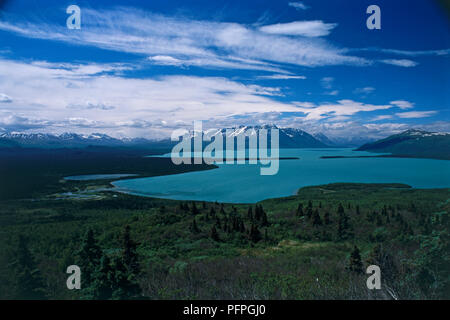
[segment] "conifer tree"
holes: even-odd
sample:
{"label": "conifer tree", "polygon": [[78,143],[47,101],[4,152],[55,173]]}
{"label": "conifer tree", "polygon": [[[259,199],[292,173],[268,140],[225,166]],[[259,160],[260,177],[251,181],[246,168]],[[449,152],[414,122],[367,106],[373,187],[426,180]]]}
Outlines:
{"label": "conifer tree", "polygon": [[249,206],[247,214],[247,216],[249,220],[253,220],[253,215],[252,206]]}
{"label": "conifer tree", "polygon": [[14,272],[14,290],[13,295],[14,299],[24,299],[28,300],[45,299],[43,279],[32,254],[28,246],[28,240],[22,234],[19,238],[18,246],[16,253],[16,257],[12,264]]}
{"label": "conifer tree", "polygon": [[193,215],[197,215],[199,212],[199,211],[195,203],[196,202],[192,202],[191,212]]}
{"label": "conifer tree", "polygon": [[112,268],[110,258],[105,254],[103,254],[100,260],[100,263],[92,278],[93,280],[91,286],[86,290],[84,290],[88,292],[88,299],[104,300],[111,299],[112,297],[115,280],[115,270]]}
{"label": "conifer tree", "polygon": [[220,229],[222,229],[222,227],[221,222],[219,217],[217,215],[216,220],[215,226]]}
{"label": "conifer tree", "polygon": [[266,212],[262,209],[261,218],[261,226],[264,227],[269,226],[269,224]]}
{"label": "conifer tree", "polygon": [[259,221],[261,217],[261,209],[259,205],[256,205],[255,208],[255,220]]}
{"label": "conifer tree", "polygon": [[113,265],[114,275],[112,289],[112,294],[111,298],[114,300],[127,300],[137,298],[139,294],[140,290],[135,278],[131,276],[124,263],[122,257],[118,256],[114,257],[112,265]]}
{"label": "conifer tree", "polygon": [[338,218],[338,239],[340,240],[344,240],[348,238],[350,234],[349,233],[349,227],[348,218],[344,211],[339,211],[342,213],[339,213]]}
{"label": "conifer tree", "polygon": [[246,231],[244,223],[241,219],[240,224],[240,230],[238,230],[242,233],[246,233],[244,232]]}
{"label": "conifer tree", "polygon": [[324,215],[324,223],[325,225],[329,225],[331,222],[330,218],[330,214],[327,210]]}
{"label": "conifer tree", "polygon": [[254,243],[255,243],[261,240],[261,236],[260,232],[255,224],[252,224],[250,231],[250,236],[249,234],[250,240]]}
{"label": "conifer tree", "polygon": [[195,234],[200,232],[200,231],[197,225],[195,217],[192,221],[191,226],[190,228],[193,233]]}
{"label": "conifer tree", "polygon": [[345,212],[344,208],[341,203],[339,203],[337,212],[339,216],[340,215],[345,213]]}
{"label": "conifer tree", "polygon": [[360,253],[358,247],[355,245],[350,257],[349,268],[352,271],[356,273],[362,273],[363,271],[363,265],[361,259]]}
{"label": "conifer tree", "polygon": [[306,215],[307,219],[310,219],[311,218],[313,213],[312,209],[313,208],[308,206],[306,210]]}
{"label": "conifer tree", "polygon": [[89,229],[86,234],[81,244],[81,248],[78,252],[79,260],[78,265],[83,273],[83,283],[85,287],[89,287],[92,281],[91,276],[93,275],[99,264],[102,252],[95,239],[93,230]]}
{"label": "conifer tree", "polygon": [[210,212],[211,218],[213,218],[213,220],[216,216],[216,212],[214,208],[215,207],[211,207]]}
{"label": "conifer tree", "polygon": [[210,231],[210,236],[213,240],[218,242],[219,241],[220,241],[219,235],[217,231],[215,226],[213,225]]}
{"label": "conifer tree", "polygon": [[304,214],[303,210],[303,206],[302,203],[299,203],[298,207],[297,208],[296,214],[297,216],[302,217]]}
{"label": "conifer tree", "polygon": [[132,240],[130,236],[130,227],[128,224],[125,228],[123,238],[123,247],[122,256],[124,265],[129,273],[134,276],[137,276],[140,272],[140,266],[138,261],[137,248],[137,243]]}
{"label": "conifer tree", "polygon": [[317,209],[314,212],[312,217],[313,223],[314,226],[318,226],[322,225],[322,221],[319,213]]}

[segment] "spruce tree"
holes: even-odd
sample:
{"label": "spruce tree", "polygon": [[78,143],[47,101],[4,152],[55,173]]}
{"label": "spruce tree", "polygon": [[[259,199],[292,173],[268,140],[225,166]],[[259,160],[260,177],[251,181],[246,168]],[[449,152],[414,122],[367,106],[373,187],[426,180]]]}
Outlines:
{"label": "spruce tree", "polygon": [[362,273],[363,271],[363,265],[361,259],[360,252],[357,246],[355,245],[350,257],[349,265],[349,269],[354,272],[357,273]]}
{"label": "spruce tree", "polygon": [[330,218],[330,214],[329,211],[326,211],[324,215],[324,223],[325,225],[329,225],[331,222]]}
{"label": "spruce tree", "polygon": [[197,225],[196,220],[195,218],[194,218],[191,225],[191,231],[196,234],[197,233],[201,232],[200,231]]}
{"label": "spruce tree", "polygon": [[318,226],[322,225],[322,221],[319,213],[317,209],[314,212],[312,217],[313,223],[314,226]]}
{"label": "spruce tree", "polygon": [[210,212],[211,219],[212,217],[214,219],[216,216],[216,212],[214,208],[215,207],[211,207]]}
{"label": "spruce tree", "polygon": [[137,247],[137,243],[132,240],[130,234],[130,227],[128,224],[125,228],[123,238],[123,248],[122,255],[123,263],[129,273],[135,278],[140,272],[140,266],[138,260]]}
{"label": "spruce tree", "polygon": [[249,234],[250,240],[254,243],[255,243],[261,240],[261,236],[260,232],[255,224],[252,224],[250,231],[250,236]]}
{"label": "spruce tree", "polygon": [[129,271],[123,261],[123,257],[116,256],[113,260],[114,277],[112,283],[112,293],[111,298],[115,300],[127,300],[137,298],[139,294],[140,290],[135,278],[130,275]]}
{"label": "spruce tree", "polygon": [[13,295],[14,299],[34,300],[39,299],[45,299],[43,279],[32,254],[28,246],[28,241],[24,236],[20,235],[16,253],[16,257],[12,264],[14,272],[14,290]]}
{"label": "spruce tree", "polygon": [[215,226],[213,225],[210,231],[210,236],[213,240],[218,242],[219,241],[220,241],[219,235]]}
{"label": "spruce tree", "polygon": [[197,207],[195,202],[192,202],[191,212],[193,215],[197,215],[199,212],[198,208]]}
{"label": "spruce tree", "polygon": [[89,229],[86,234],[82,242],[80,250],[78,251],[79,261],[77,264],[80,268],[83,274],[83,286],[87,287],[91,286],[92,276],[99,265],[102,252],[95,239],[93,230]]}
{"label": "spruce tree", "polygon": [[89,294],[89,299],[103,300],[107,300],[112,298],[113,291],[115,280],[115,270],[112,268],[110,258],[105,254],[103,254],[100,260],[100,263],[92,278],[93,280],[91,286],[86,290]]}
{"label": "spruce tree", "polygon": [[247,214],[247,216],[249,220],[253,220],[253,213],[252,208],[253,207],[249,206]]}
{"label": "spruce tree", "polygon": [[264,227],[269,226],[269,224],[266,212],[262,209],[261,218],[261,226]]}
{"label": "spruce tree", "polygon": [[297,216],[302,217],[304,214],[303,210],[303,206],[302,203],[299,203],[298,207],[297,208],[296,214]]}

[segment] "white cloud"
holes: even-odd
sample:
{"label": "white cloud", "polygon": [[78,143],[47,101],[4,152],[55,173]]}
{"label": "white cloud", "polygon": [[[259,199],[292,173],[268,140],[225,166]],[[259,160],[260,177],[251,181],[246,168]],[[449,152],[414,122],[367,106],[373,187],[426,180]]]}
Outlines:
{"label": "white cloud", "polygon": [[375,91],[375,88],[373,87],[364,87],[362,88],[358,88],[354,90],[354,93],[357,94],[361,94],[366,95],[371,93]]}
{"label": "white cloud", "polygon": [[117,8],[110,10],[97,11],[86,8],[83,11],[83,26],[81,32],[74,32],[63,25],[51,25],[31,19],[24,21],[18,17],[5,14],[0,23],[0,30],[13,32],[26,37],[65,42],[71,44],[92,46],[105,49],[142,55],[149,57],[159,57],[154,62],[177,63],[179,59],[183,65],[193,65],[218,68],[254,69],[278,72],[282,69],[281,64],[289,64],[305,66],[348,65],[370,65],[370,60],[345,54],[343,49],[337,48],[322,39],[284,36],[285,33],[314,37],[328,34],[335,24],[327,24],[320,21],[305,21],[262,27],[266,32],[260,31],[257,27],[233,23],[193,20],[185,18],[174,18],[129,8]]}
{"label": "white cloud", "polygon": [[393,118],[392,115],[380,115],[375,117],[370,121],[378,121],[382,120],[391,119]]}
{"label": "white cloud", "polygon": [[297,10],[306,10],[310,8],[310,7],[306,5],[302,2],[298,1],[299,2],[289,2],[288,5],[296,9]]}
{"label": "white cloud", "polygon": [[410,109],[414,107],[414,104],[408,101],[402,100],[397,100],[395,101],[391,101],[390,104],[391,104],[398,107],[402,109]]}
{"label": "white cloud", "polygon": [[[3,120],[0,126],[11,128],[15,125],[22,128],[27,126],[31,128],[47,124],[49,129],[61,127],[69,128],[108,128],[107,133],[116,133],[117,128],[130,127],[144,130],[139,135],[149,134],[142,128],[156,125],[161,126],[162,121],[166,121],[168,126],[176,126],[178,121],[189,123],[195,120],[219,119],[235,115],[242,115],[254,112],[292,112],[298,109],[295,105],[274,100],[273,97],[282,95],[281,88],[255,85],[248,85],[218,77],[168,76],[142,79],[123,77],[119,74],[91,73],[99,66],[65,64],[64,68],[43,62],[29,63],[0,59],[0,68],[2,72],[0,79],[0,86],[12,95],[22,97],[12,105],[6,104],[2,107]],[[41,118],[31,121],[37,114]]]}
{"label": "white cloud", "polygon": [[296,21],[288,23],[283,23],[263,26],[259,29],[263,32],[271,34],[284,35],[302,36],[309,37],[319,37],[328,35],[338,24],[332,23],[325,23],[319,20],[313,21]]}
{"label": "white cloud", "polygon": [[13,101],[12,98],[5,94],[1,93],[0,94],[0,103],[11,103]]}
{"label": "white cloud", "polygon": [[419,118],[430,117],[436,114],[438,112],[436,111],[409,111],[411,112],[406,112],[396,113],[396,117],[397,116],[400,118]]}
{"label": "white cloud", "polygon": [[333,81],[334,83],[334,78],[332,77],[323,77],[321,80],[321,85],[326,89],[331,89],[332,87]]}
{"label": "white cloud", "polygon": [[274,75],[259,76],[256,78],[261,79],[270,79],[279,80],[298,79],[306,79],[306,76],[293,75],[283,74],[272,74]]}
{"label": "white cloud", "polygon": [[175,57],[160,55],[156,55],[158,56],[153,56],[148,58],[148,59],[156,64],[163,65],[174,65],[176,66],[183,65],[183,61],[179,59],[173,58]]}
{"label": "white cloud", "polygon": [[331,90],[333,91],[328,91],[323,94],[328,95],[335,96],[339,94],[339,90]]}
{"label": "white cloud", "polygon": [[363,103],[345,99],[346,100],[338,100],[337,103],[327,103],[316,105],[310,103],[306,103],[299,102],[295,103],[298,107],[298,111],[302,112],[306,114],[306,120],[318,120],[322,119],[338,117],[343,116],[350,116],[355,114],[359,112],[366,112],[378,110],[384,110],[392,108],[392,105],[379,105],[365,104]]}
{"label": "white cloud", "polygon": [[417,51],[407,50],[388,49],[382,48],[358,48],[354,49],[349,49],[349,51],[369,51],[385,53],[390,54],[400,55],[413,57],[420,56],[444,56],[450,54],[450,49],[430,50],[415,50]]}
{"label": "white cloud", "polygon": [[414,67],[418,65],[418,63],[414,61],[406,59],[386,59],[380,61],[386,64],[389,64],[402,67]]}

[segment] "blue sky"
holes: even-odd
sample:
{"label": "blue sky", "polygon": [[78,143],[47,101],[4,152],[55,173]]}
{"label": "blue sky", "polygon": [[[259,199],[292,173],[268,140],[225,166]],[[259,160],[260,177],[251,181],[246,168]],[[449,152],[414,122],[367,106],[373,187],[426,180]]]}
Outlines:
{"label": "blue sky", "polygon": [[[0,14],[0,130],[15,131],[63,132],[70,131],[83,133],[104,132],[114,136],[140,136],[155,138],[168,136],[176,128],[191,127],[194,120],[204,120],[206,127],[223,127],[272,123],[286,127],[298,127],[312,133],[322,132],[331,137],[360,136],[378,138],[413,127],[437,131],[450,131],[449,92],[450,57],[449,16],[437,1],[421,0],[410,1],[320,0],[289,1],[31,1],[12,0],[5,3]],[[81,30],[71,30],[66,27],[66,8],[73,3],[81,7]],[[366,26],[366,7],[376,3],[381,9],[381,30],[369,30]]]}

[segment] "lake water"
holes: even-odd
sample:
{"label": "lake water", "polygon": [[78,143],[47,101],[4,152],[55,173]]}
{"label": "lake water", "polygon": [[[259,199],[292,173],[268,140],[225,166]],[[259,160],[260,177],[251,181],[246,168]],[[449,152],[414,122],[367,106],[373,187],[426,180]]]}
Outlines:
{"label": "lake water", "polygon": [[450,187],[450,161],[444,160],[404,158],[352,158],[320,159],[321,156],[350,156],[373,155],[373,153],[353,151],[347,148],[338,149],[280,149],[280,157],[300,157],[296,160],[280,160],[278,174],[270,176],[260,176],[260,165],[231,165],[223,164],[217,169],[156,177],[120,180],[113,183],[120,191],[138,195],[181,200],[199,200],[235,203],[252,203],[265,199],[293,195],[300,187],[338,182],[389,183],[404,183],[416,188],[445,188]]}

